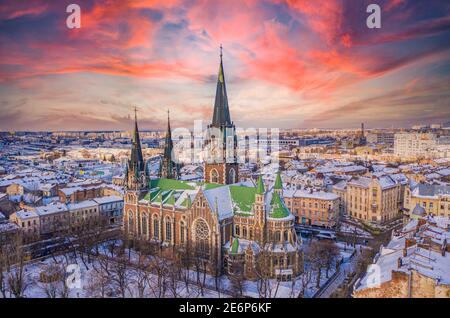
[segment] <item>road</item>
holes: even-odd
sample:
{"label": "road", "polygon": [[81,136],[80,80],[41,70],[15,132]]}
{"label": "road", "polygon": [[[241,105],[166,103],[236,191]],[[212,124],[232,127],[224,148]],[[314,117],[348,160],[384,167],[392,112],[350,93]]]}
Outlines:
{"label": "road", "polygon": [[358,253],[355,253],[349,260],[341,265],[338,273],[331,278],[321,289],[321,290],[314,295],[314,298],[329,298],[332,294],[344,281],[347,276],[355,270],[356,262],[358,257]]}

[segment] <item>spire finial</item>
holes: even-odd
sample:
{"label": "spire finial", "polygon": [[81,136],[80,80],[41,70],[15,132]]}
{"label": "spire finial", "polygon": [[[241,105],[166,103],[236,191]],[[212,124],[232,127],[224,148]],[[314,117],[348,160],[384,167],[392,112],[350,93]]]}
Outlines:
{"label": "spire finial", "polygon": [[137,108],[135,105],[134,109],[135,115],[135,121],[137,121]]}
{"label": "spire finial", "polygon": [[222,54],[223,56],[222,52],[223,48],[221,43],[220,45],[220,59],[222,59]]}

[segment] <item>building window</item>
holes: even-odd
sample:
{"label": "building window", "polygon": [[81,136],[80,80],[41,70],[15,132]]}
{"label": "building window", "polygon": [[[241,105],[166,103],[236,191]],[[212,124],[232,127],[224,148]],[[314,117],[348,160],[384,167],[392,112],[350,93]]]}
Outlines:
{"label": "building window", "polygon": [[235,228],[235,234],[236,236],[240,236],[240,229],[239,225],[236,225]]}
{"label": "building window", "polygon": [[209,228],[206,222],[202,219],[198,219],[195,223],[194,231],[195,239],[195,244],[197,252],[199,252],[201,256],[206,257],[209,255]]}
{"label": "building window", "polygon": [[159,237],[159,221],[156,215],[155,214],[153,221],[153,235],[154,239],[158,239]]}
{"label": "building window", "polygon": [[166,218],[165,223],[165,240],[167,241],[171,241],[172,239],[172,223],[170,218]]}
{"label": "building window", "polygon": [[243,230],[243,238],[247,239],[247,229],[244,225]]}
{"label": "building window", "polygon": [[232,167],[229,172],[229,180],[231,184],[232,182],[232,184],[236,182],[236,173],[234,169]]}
{"label": "building window", "polygon": [[180,224],[180,241],[183,245],[185,242],[185,225],[183,221]]}
{"label": "building window", "polygon": [[210,179],[212,183],[219,183],[219,175],[216,169],[212,169],[210,173]]}
{"label": "building window", "polygon": [[146,214],[143,214],[142,217],[142,234],[145,236],[149,235],[148,234],[148,230],[147,232],[148,226],[147,218]]}
{"label": "building window", "polygon": [[128,227],[129,231],[133,231],[133,214],[130,210],[129,212],[128,219]]}
{"label": "building window", "polygon": [[276,242],[280,242],[281,240],[281,236],[280,231],[276,231],[275,234],[275,240]]}

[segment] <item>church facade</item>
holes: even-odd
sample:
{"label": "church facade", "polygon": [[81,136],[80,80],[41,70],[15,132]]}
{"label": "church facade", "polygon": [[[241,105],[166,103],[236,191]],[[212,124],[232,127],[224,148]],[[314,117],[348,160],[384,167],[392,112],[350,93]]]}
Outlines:
{"label": "church facade", "polygon": [[239,167],[236,156],[236,143],[235,128],[230,116],[221,54],[213,118],[209,126],[205,146],[207,155],[204,164],[204,182],[190,182],[177,180],[172,158],[168,148],[172,149],[169,123],[164,154],[159,179],[150,179],[145,171],[139,137],[137,118],[134,129],[131,157],[127,165],[123,220],[124,231],[130,239],[147,241],[156,244],[163,250],[173,256],[190,255],[201,261],[207,271],[211,273],[220,273],[239,274],[248,279],[267,277],[289,280],[301,272],[300,242],[294,229],[294,217],[284,203],[282,194],[283,188],[278,174],[274,185],[265,186],[261,175],[257,182],[239,180]]}

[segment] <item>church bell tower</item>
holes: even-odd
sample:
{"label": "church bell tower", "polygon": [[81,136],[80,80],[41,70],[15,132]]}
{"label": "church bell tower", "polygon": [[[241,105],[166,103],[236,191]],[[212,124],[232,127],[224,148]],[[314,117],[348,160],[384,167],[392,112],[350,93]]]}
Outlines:
{"label": "church bell tower", "polygon": [[226,88],[225,79],[222,56],[222,45],[220,48],[220,62],[216,92],[213,117],[212,122],[207,128],[207,136],[205,145],[204,181],[208,183],[231,184],[235,183],[239,181],[239,167],[237,161],[237,141],[234,123],[231,121]]}

